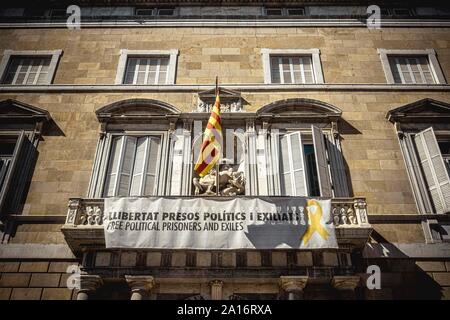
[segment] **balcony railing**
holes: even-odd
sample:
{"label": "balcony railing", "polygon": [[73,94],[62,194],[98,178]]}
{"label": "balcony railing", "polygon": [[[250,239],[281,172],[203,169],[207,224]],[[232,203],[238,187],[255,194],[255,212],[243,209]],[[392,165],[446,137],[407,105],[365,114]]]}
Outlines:
{"label": "balcony railing", "polygon": [[[103,219],[104,209],[104,199],[96,199],[70,198],[68,206],[68,212],[65,224],[62,229],[68,243],[72,249],[77,251],[83,247],[104,247]],[[367,205],[364,198],[332,198],[332,222],[335,226],[337,239],[340,246],[364,246],[370,235],[372,228],[368,221],[367,212]]]}

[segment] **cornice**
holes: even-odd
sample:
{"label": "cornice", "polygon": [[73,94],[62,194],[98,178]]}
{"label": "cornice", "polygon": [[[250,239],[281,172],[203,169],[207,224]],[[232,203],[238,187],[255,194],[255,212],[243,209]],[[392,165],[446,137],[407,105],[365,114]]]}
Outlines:
{"label": "cornice", "polygon": [[[178,19],[137,20],[110,20],[88,21],[81,21],[80,28],[139,28],[162,27],[243,27],[311,27],[368,27],[364,19],[338,18],[320,19],[255,19],[221,19],[217,18],[211,19],[178,18]],[[446,19],[382,19],[379,27],[450,27],[450,20]],[[0,22],[0,29],[18,29],[67,28],[66,22],[46,22],[30,21],[28,22]]]}
{"label": "cornice", "polygon": [[[401,92],[405,91],[420,92],[450,92],[450,85],[416,85],[394,84],[321,84],[301,85],[257,84],[221,84],[222,88],[244,92],[269,92],[292,91],[360,91]],[[214,88],[212,85],[160,85],[85,85],[55,84],[53,85],[35,85],[31,86],[7,85],[0,85],[0,93],[61,93],[92,92],[150,92],[154,93],[161,92],[192,93],[197,93]]]}

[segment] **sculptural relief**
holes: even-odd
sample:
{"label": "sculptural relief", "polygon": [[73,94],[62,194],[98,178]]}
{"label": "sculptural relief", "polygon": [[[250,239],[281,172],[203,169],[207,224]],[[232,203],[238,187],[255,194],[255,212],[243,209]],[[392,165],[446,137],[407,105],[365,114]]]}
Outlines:
{"label": "sculptural relief", "polygon": [[[230,196],[241,195],[245,194],[245,181],[244,172],[240,171],[239,172],[239,168],[235,169],[230,165],[221,165],[219,172],[219,176],[218,180],[219,184],[219,195],[226,196]],[[193,178],[193,182],[195,189],[195,195],[210,196],[217,195],[217,187],[216,170],[214,167],[208,174],[201,178],[197,177]]]}

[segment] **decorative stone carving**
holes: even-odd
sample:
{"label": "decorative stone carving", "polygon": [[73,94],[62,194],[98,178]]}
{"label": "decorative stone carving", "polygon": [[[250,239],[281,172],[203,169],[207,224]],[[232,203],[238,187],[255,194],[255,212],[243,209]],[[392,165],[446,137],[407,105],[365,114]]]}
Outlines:
{"label": "decorative stone carving", "polygon": [[80,224],[85,225],[102,225],[103,223],[103,209],[98,206],[86,206],[84,210],[82,212],[80,218]]}
{"label": "decorative stone carving", "polygon": [[136,276],[126,275],[125,278],[131,290],[132,294],[131,296],[131,300],[142,300],[148,296],[151,290],[155,285],[155,282],[154,277],[150,276]]}
{"label": "decorative stone carving", "polygon": [[348,290],[352,291],[356,288],[360,281],[360,277],[358,276],[334,276],[331,283],[333,287],[339,290]]}
{"label": "decorative stone carving", "polygon": [[[239,92],[234,91],[220,88],[221,112],[239,112],[243,111],[243,101]],[[205,91],[198,94],[197,104],[195,108],[194,107],[194,112],[198,112],[209,113],[214,105],[215,101],[215,89],[211,90]]]}
{"label": "decorative stone carving", "polygon": [[[219,194],[225,196],[232,196],[241,195],[245,193],[245,180],[244,173],[235,169],[231,166],[226,164],[221,166],[221,170],[219,172]],[[209,196],[217,194],[216,189],[217,187],[216,170],[214,167],[208,174],[203,177],[199,178],[193,178],[193,182],[195,189],[195,195]]]}
{"label": "decorative stone carving", "polygon": [[77,293],[77,300],[88,300],[90,294],[95,291],[101,286],[103,285],[103,281],[101,277],[97,275],[88,275],[84,274],[86,275],[80,275],[80,288]]}
{"label": "decorative stone carving", "polygon": [[280,288],[288,294],[288,299],[290,300],[294,300],[301,299],[303,291],[306,286],[308,280],[308,276],[281,276],[279,282]]}

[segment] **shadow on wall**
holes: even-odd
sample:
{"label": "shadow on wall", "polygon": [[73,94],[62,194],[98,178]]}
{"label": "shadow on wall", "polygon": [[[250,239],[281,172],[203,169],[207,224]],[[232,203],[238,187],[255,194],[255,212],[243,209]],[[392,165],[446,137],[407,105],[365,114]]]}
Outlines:
{"label": "shadow on wall", "polygon": [[[339,123],[339,131],[341,136],[341,140],[346,140],[342,138],[342,135],[347,135],[345,134],[351,135],[362,134],[362,132],[361,132],[347,121],[345,119],[341,119]],[[354,196],[354,194],[351,174],[346,158],[344,153],[343,159],[346,176],[348,182],[349,194],[350,198]]]}
{"label": "shadow on wall", "polygon": [[[397,300],[411,299],[422,300],[438,300],[443,297],[442,288],[430,275],[416,264],[416,259],[411,258],[400,250],[394,245],[389,242],[375,230],[371,234],[372,241],[365,246],[364,255],[360,254],[351,258],[356,262],[360,261],[357,272],[366,275],[363,278],[362,287],[358,290],[357,295],[359,299],[377,299],[388,300],[392,299]],[[369,275],[366,272],[368,266],[375,265],[379,267],[381,271],[381,289],[370,290],[366,287],[366,280]]]}

